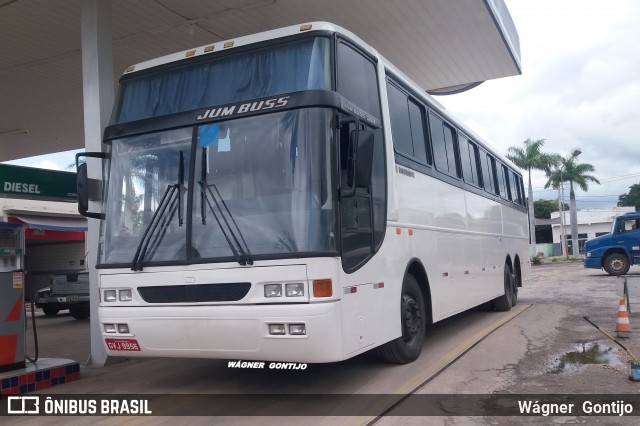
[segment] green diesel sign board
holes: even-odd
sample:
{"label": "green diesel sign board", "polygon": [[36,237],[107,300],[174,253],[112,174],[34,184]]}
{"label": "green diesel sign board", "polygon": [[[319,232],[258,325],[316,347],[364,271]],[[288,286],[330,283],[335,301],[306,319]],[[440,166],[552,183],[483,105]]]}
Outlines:
{"label": "green diesel sign board", "polygon": [[0,164],[0,197],[15,198],[42,199],[56,201],[77,201],[76,177],[76,173]]}

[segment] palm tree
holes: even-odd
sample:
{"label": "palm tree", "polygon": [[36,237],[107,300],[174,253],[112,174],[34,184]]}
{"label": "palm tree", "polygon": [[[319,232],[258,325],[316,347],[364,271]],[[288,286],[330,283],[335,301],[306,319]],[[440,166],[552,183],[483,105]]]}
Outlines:
{"label": "palm tree", "polygon": [[552,187],[557,188],[564,182],[570,182],[570,217],[572,246],[573,256],[577,257],[579,255],[577,213],[574,187],[574,183],[578,185],[582,191],[588,191],[588,182],[592,182],[600,184],[599,180],[589,173],[594,172],[595,168],[590,163],[576,163],[576,157],[580,154],[580,150],[575,150],[573,155],[566,158],[560,157],[560,167],[556,167],[554,170],[550,170],[547,174],[548,180],[544,188]]}
{"label": "palm tree", "polygon": [[548,154],[541,152],[541,147],[545,144],[545,139],[532,140],[528,138],[524,143],[524,148],[518,147],[509,147],[507,158],[520,168],[528,172],[528,205],[530,228],[531,243],[534,249],[536,245],[535,226],[535,222],[532,185],[531,176],[531,169],[540,170],[548,172],[558,161],[557,156],[552,154]]}

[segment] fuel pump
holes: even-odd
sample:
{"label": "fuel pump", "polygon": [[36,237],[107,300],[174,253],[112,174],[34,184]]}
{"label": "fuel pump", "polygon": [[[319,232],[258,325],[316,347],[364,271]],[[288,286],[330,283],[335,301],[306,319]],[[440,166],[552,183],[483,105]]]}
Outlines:
{"label": "fuel pump", "polygon": [[0,372],[8,371],[25,367],[25,315],[24,304],[25,284],[23,268],[24,254],[24,230],[22,224],[0,222]]}

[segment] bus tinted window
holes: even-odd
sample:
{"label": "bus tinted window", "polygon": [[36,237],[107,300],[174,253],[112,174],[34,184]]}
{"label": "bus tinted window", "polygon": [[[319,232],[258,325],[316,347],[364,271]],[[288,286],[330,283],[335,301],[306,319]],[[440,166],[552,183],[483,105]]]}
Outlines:
{"label": "bus tinted window", "polygon": [[464,181],[479,186],[480,184],[480,179],[478,165],[478,155],[479,153],[477,145],[469,140],[466,136],[460,134],[459,139],[461,163]]}
{"label": "bus tinted window", "polygon": [[483,164],[483,177],[484,187],[486,191],[495,194],[499,194],[497,183],[495,169],[496,171],[495,163],[495,159],[489,154],[484,151],[482,156]]}
{"label": "bus tinted window", "polygon": [[342,41],[338,44],[337,55],[337,63],[338,91],[350,101],[355,103],[358,107],[380,119],[380,108],[379,103],[378,88],[376,80],[376,71],[374,63],[346,43]]}
{"label": "bus tinted window", "polygon": [[445,123],[444,126],[444,132],[447,155],[448,166],[449,170],[449,174],[453,176],[460,177],[460,162],[458,150],[458,142],[455,130],[450,126]]}
{"label": "bus tinted window", "polygon": [[430,159],[427,154],[421,107],[393,84],[388,81],[387,85],[392,133],[394,142],[394,146],[398,152],[414,158],[423,163],[430,164]]}
{"label": "bus tinted window", "polygon": [[503,199],[511,200],[511,196],[509,190],[507,172],[508,174],[508,170],[505,165],[500,164],[498,178],[499,183],[500,195]]}
{"label": "bus tinted window", "polygon": [[440,171],[447,173],[449,172],[443,127],[443,122],[436,116],[430,113],[429,116],[429,124],[435,167]]}
{"label": "bus tinted window", "polygon": [[510,176],[511,185],[510,186],[512,190],[512,194],[514,198],[513,201],[520,205],[524,205],[524,199],[520,183],[520,178],[515,172],[511,171]]}
{"label": "bus tinted window", "polygon": [[419,161],[430,164],[430,155],[427,155],[426,147],[425,134],[423,123],[423,115],[421,107],[410,99],[409,100],[409,111],[414,153],[414,157]]}
{"label": "bus tinted window", "polygon": [[460,177],[460,160],[458,156],[458,144],[455,131],[452,127],[445,123],[438,117],[430,111],[429,116],[429,125],[433,147],[434,163],[437,169],[452,176]]}
{"label": "bus tinted window", "polygon": [[388,83],[387,86],[392,134],[394,147],[399,152],[410,156],[414,156],[410,121],[408,107],[408,97],[393,85]]}

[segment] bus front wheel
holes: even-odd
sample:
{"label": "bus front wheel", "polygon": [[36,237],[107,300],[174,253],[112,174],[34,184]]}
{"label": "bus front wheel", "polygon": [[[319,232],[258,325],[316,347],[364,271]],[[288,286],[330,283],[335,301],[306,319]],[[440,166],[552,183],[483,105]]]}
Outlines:
{"label": "bus front wheel", "polygon": [[424,341],[426,323],[427,319],[423,295],[420,287],[416,279],[411,275],[406,275],[403,282],[401,302],[401,314],[402,336],[376,348],[376,353],[379,358],[386,362],[400,364],[407,364],[417,359],[421,352]]}

